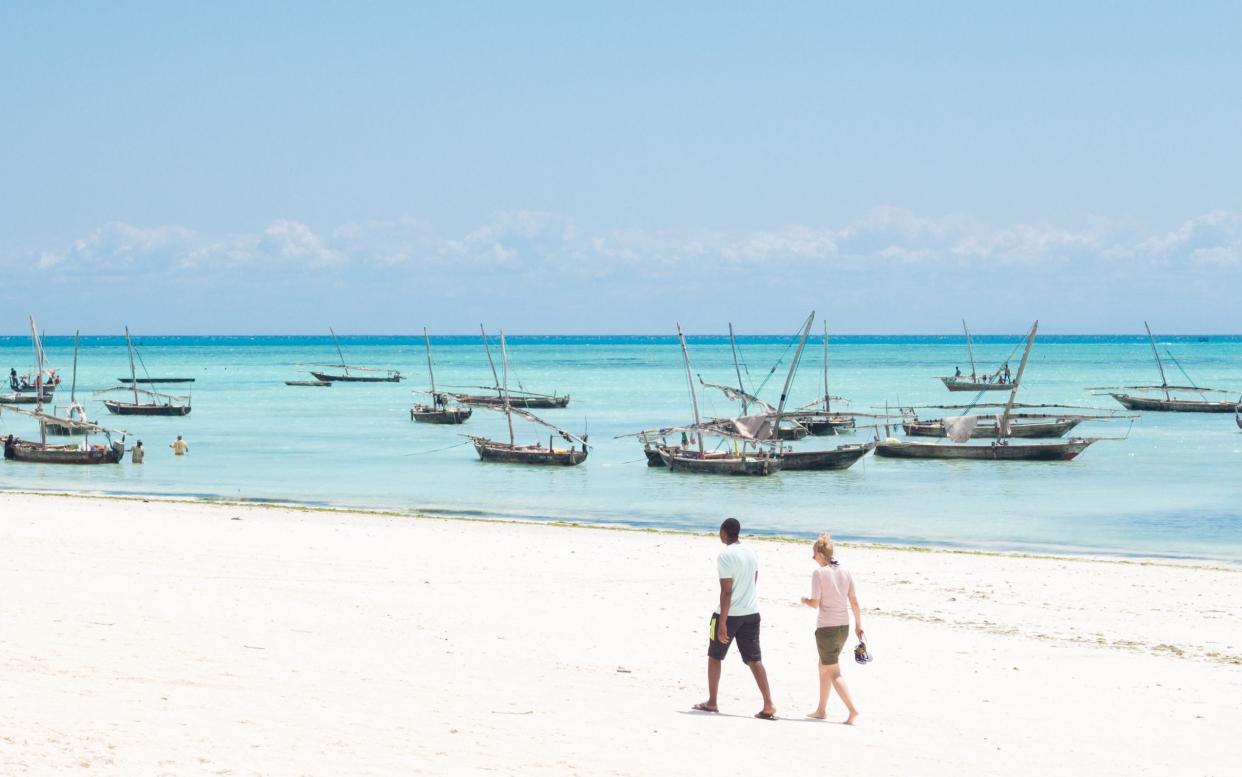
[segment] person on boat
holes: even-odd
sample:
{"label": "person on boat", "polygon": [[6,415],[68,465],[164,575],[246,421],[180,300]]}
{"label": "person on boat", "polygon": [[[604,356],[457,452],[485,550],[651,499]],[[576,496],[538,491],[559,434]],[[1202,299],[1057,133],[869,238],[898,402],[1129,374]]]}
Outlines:
{"label": "person on boat", "polygon": [[758,559],[754,551],[739,541],[741,525],[737,519],[729,517],[720,525],[719,538],[725,547],[718,556],[717,565],[720,590],[719,603],[709,622],[708,667],[708,700],[692,706],[694,710],[713,713],[718,712],[717,695],[723,660],[727,654],[732,640],[736,639],[744,663],[750,668],[763,699],[763,709],[754,717],[774,721],[776,711],[772,700],[765,668],[762,664],[760,642],[760,619],[757,596]]}
{"label": "person on boat", "polygon": [[955,378],[961,378],[962,376],[961,369],[960,371],[960,366],[956,366],[958,367],[955,367]]}
{"label": "person on boat", "polygon": [[11,367],[10,372],[10,384],[11,388],[15,391],[19,390],[19,385],[17,376],[16,369]]}
{"label": "person on boat", "polygon": [[175,455],[180,456],[184,455],[189,451],[190,447],[179,434],[176,439],[170,446],[173,450]]}
{"label": "person on boat", "polygon": [[1006,361],[1003,368],[1004,382],[1007,383],[1011,382],[1011,374],[1009,365]]}
{"label": "person on boat", "polygon": [[132,464],[141,464],[144,462],[145,452],[142,441],[138,440],[132,450]]}
{"label": "person on boat", "polygon": [[817,709],[806,716],[810,718],[822,720],[826,718],[826,707],[831,689],[835,688],[849,713],[844,723],[852,726],[859,714],[840,671],[839,655],[849,635],[850,609],[853,613],[856,634],[861,642],[863,638],[860,610],[851,574],[834,558],[834,545],[829,534],[825,532],[813,544],[813,557],[819,567],[811,575],[811,596],[801,598],[801,603],[817,611],[815,638],[819,659],[819,699]]}

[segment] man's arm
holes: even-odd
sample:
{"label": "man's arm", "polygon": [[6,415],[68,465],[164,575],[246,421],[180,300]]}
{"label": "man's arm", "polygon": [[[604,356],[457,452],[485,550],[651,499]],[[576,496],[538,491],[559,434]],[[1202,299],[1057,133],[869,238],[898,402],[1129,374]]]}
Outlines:
{"label": "man's arm", "polygon": [[731,596],[733,585],[733,578],[720,578],[720,591],[719,614],[717,622],[716,635],[718,640],[723,643],[729,642],[729,637],[726,624],[731,603]]}

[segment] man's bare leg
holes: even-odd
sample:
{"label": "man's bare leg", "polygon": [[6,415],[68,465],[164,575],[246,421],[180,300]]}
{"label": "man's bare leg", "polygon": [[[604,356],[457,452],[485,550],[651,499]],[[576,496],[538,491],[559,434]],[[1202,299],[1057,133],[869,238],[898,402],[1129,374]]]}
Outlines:
{"label": "man's bare leg", "polygon": [[718,708],[717,698],[719,682],[721,676],[722,662],[709,656],[708,661],[708,684],[709,696],[708,700],[700,704],[695,705],[694,709],[705,711],[716,711]]}
{"label": "man's bare leg", "polygon": [[765,716],[771,716],[775,714],[775,708],[771,696],[766,671],[761,661],[749,662],[746,664],[751,670],[763,698],[763,709],[761,714]]}

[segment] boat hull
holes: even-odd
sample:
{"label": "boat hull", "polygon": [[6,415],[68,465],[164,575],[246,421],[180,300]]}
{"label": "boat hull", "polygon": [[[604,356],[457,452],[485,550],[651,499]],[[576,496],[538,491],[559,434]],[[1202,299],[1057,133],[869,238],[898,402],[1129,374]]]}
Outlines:
{"label": "boat hull", "polygon": [[383,376],[385,377],[375,376],[335,375],[311,371],[310,373],[319,381],[324,382],[347,382],[370,383],[398,383],[403,379],[401,375]]}
{"label": "boat hull", "polygon": [[[1041,439],[1062,437],[1081,423],[1081,419],[1058,419],[1054,421],[1042,421],[1023,423],[1011,422],[1009,437],[1014,438],[1028,438]],[[902,426],[907,436],[943,438],[947,436],[942,421],[938,420],[907,420],[902,422]],[[971,436],[978,439],[996,439],[998,428],[996,423],[978,424]]]}
{"label": "boat hull", "polygon": [[916,441],[886,440],[878,443],[875,448],[876,456],[887,458],[959,460],[1050,461],[1068,461],[1073,459],[1094,442],[1094,438],[1075,438],[1063,442],[1051,443],[1006,444],[974,445]]}
{"label": "boat hull", "polygon": [[760,456],[711,456],[701,457],[697,455],[687,455],[675,449],[661,449],[662,462],[673,472],[686,472],[700,474],[743,476],[765,476],[773,474],[781,470],[781,462],[774,457]]}
{"label": "boat hull", "polygon": [[285,381],[285,385],[289,386],[310,387],[331,387],[332,383],[330,382],[318,380],[312,381]]}
{"label": "boat hull", "polygon": [[781,471],[815,471],[847,469],[863,457],[875,447],[873,443],[845,445],[832,450],[812,451],[787,451],[780,455]]}
{"label": "boat hull", "polygon": [[472,412],[469,408],[437,408],[421,405],[415,405],[411,410],[411,420],[424,423],[447,425],[460,425],[471,416]]}
{"label": "boat hull", "polygon": [[540,445],[519,446],[480,438],[471,438],[482,461],[544,466],[575,466],[586,460],[589,451],[574,449],[553,449]]}
{"label": "boat hull", "polygon": [[823,436],[850,433],[856,429],[856,419],[849,416],[813,416],[815,417],[799,418],[798,422],[805,427],[813,436]]}
{"label": "boat hull", "polygon": [[0,396],[0,404],[29,405],[53,402],[53,397],[51,393],[45,393],[41,398],[35,394],[27,394],[13,393]]}
{"label": "boat hull", "polygon": [[1109,394],[1124,407],[1131,410],[1139,410],[1165,412],[1234,413],[1239,406],[1238,402],[1230,401],[1164,399],[1152,397],[1143,397],[1125,394],[1111,393]]}
{"label": "boat hull", "polygon": [[940,378],[948,390],[952,392],[1006,391],[1012,390],[1012,384],[1006,383],[987,383],[969,380],[970,379],[959,379],[951,376]]}
{"label": "boat hull", "polygon": [[144,384],[170,384],[191,383],[195,382],[196,378],[140,378],[136,379],[130,378],[118,378],[119,383],[129,384],[133,383]]}
{"label": "boat hull", "polygon": [[[530,409],[558,409],[567,407],[570,400],[570,395],[547,397],[524,397],[511,395],[509,401],[511,407]],[[504,404],[503,398],[489,395],[454,395],[462,402],[470,404],[499,407]]]}
{"label": "boat hull", "polygon": [[104,400],[103,404],[112,413],[119,415],[170,416],[185,416],[191,412],[191,406],[133,403],[126,403]]}
{"label": "boat hull", "polygon": [[76,446],[44,446],[23,440],[10,438],[4,441],[4,459],[32,463],[83,465],[110,464],[120,462],[124,453],[124,446],[120,443],[115,443],[111,446],[95,445],[82,450]]}

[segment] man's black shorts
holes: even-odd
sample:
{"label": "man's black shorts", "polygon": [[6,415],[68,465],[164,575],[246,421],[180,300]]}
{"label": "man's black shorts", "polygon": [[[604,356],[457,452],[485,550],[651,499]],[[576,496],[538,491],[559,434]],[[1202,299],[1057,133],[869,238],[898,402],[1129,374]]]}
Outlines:
{"label": "man's black shorts", "polygon": [[727,621],[728,643],[722,643],[716,637],[716,630],[718,614],[713,613],[709,623],[709,640],[708,655],[717,660],[724,660],[731,644],[737,643],[744,663],[761,662],[760,635],[760,617],[758,613],[742,616],[728,616]]}

